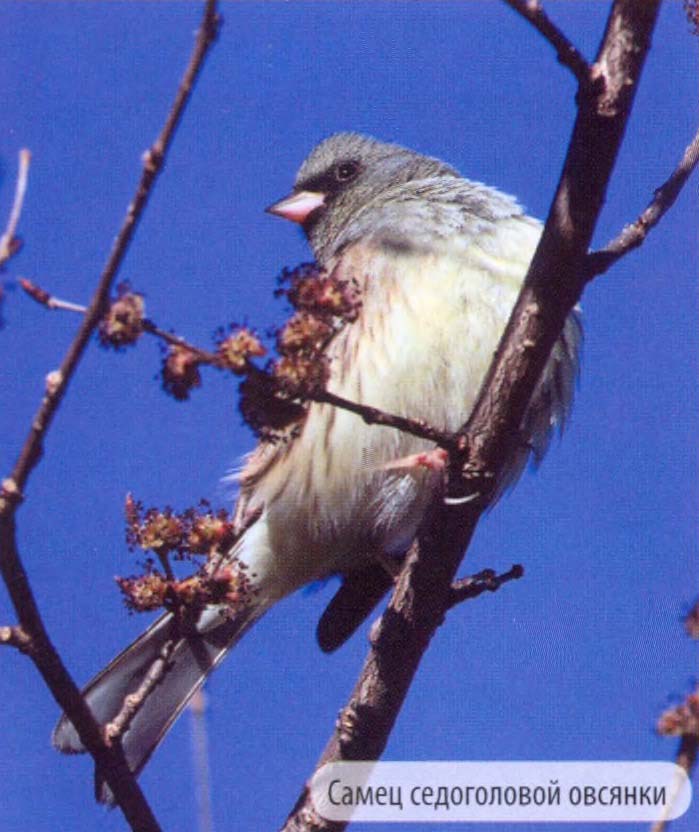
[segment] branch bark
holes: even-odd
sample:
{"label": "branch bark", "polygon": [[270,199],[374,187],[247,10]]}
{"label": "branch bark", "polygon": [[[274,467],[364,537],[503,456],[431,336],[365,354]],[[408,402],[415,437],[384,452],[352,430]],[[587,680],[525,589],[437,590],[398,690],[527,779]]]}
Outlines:
{"label": "branch bark", "polygon": [[218,23],[215,0],[207,0],[193,52],[162,131],[150,149],[144,154],[142,174],[134,197],[113,246],[84,319],[58,371],[51,374],[52,380],[31,425],[29,433],[10,477],[3,482],[0,494],[0,571],[6,584],[19,621],[19,628],[10,628],[9,632],[26,636],[23,649],[33,661],[55,699],[70,718],[107,782],[132,829],[142,832],[157,832],[160,828],[134,777],[129,770],[119,743],[109,745],[50,639],[34,597],[17,545],[16,512],[23,499],[23,493],[32,471],[41,459],[45,437],[92,335],[106,307],[111,287],[132,239],[185,107],[209,49],[216,38]]}
{"label": "branch bark", "polygon": [[567,37],[550,19],[544,10],[540,0],[504,0],[509,6],[528,21],[553,47],[556,51],[558,61],[572,72],[580,84],[588,83],[589,78],[589,66],[581,53]]}
{"label": "branch bark", "polygon": [[602,249],[588,254],[586,267],[589,278],[606,272],[615,262],[628,253],[642,245],[648,234],[658,223],[675,202],[687,180],[699,162],[699,129],[686,149],[681,160],[671,175],[660,187],[655,190],[653,198],[647,207],[634,222],[624,227],[622,231]]}
{"label": "branch bark", "polygon": [[[452,454],[446,493],[451,498],[478,491],[480,498],[463,503],[434,499],[418,536],[419,546],[410,553],[387,610],[372,630],[370,651],[353,692],[317,767],[332,761],[377,759],[382,753],[420,661],[448,608],[452,581],[501,470],[512,451],[528,401],[566,319],[586,285],[584,262],[625,129],[659,9],[659,0],[617,0],[613,3],[598,55],[590,71],[590,83],[580,85],[577,114],[564,166],[546,225],[519,298],[469,420],[462,431],[465,453]],[[283,827],[284,832],[339,832],[347,824],[327,821],[317,814],[306,786]]]}

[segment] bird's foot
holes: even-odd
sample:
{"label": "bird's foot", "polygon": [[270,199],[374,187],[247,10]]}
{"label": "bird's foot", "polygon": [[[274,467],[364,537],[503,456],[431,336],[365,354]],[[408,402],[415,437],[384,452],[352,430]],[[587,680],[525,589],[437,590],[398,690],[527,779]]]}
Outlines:
{"label": "bird's foot", "polygon": [[436,448],[430,451],[422,452],[410,455],[388,462],[380,467],[384,470],[408,470],[414,468],[426,468],[431,471],[443,471],[446,466],[448,459],[448,452],[442,448]]}

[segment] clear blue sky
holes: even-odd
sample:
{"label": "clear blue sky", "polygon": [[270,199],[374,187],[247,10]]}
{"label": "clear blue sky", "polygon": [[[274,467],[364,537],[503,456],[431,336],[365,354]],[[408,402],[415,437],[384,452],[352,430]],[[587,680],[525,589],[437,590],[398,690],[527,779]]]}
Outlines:
{"label": "clear blue sky", "polygon": [[[658,712],[689,689],[697,670],[697,646],[684,637],[680,619],[697,594],[697,176],[646,245],[589,288],[584,298],[585,346],[580,388],[571,426],[543,464],[484,519],[463,572],[525,564],[526,579],[452,611],[426,657],[387,749],[386,759],[672,759],[677,743],[655,736]],[[298,230],[263,213],[264,207],[288,192],[298,165],[317,140],[339,129],[361,130],[443,158],[469,176],[516,195],[534,216],[545,216],[563,159],[573,115],[574,83],[543,40],[501,3],[466,1],[457,3],[223,3],[225,23],[121,274],[146,294],[149,316],[202,344],[221,323],[249,320],[262,328],[279,321],[283,307],[271,298],[276,274],[309,257]],[[189,54],[199,3],[4,3],[0,11],[1,219],[10,206],[17,149],[27,145],[34,155],[22,232],[26,246],[3,278],[32,277],[65,299],[87,300],[138,178],[140,156],[160,127]],[[91,347],[55,424],[19,517],[20,546],[50,632],[75,678],[84,682],[148,622],[125,612],[112,578],[134,567],[123,537],[123,499],[129,490],[149,504],[187,506],[204,497],[227,506],[232,498],[219,481],[253,441],[237,413],[235,384],[211,373],[189,404],[177,404],[158,389],[158,347],[147,342],[121,356]],[[323,656],[314,643],[314,625],[335,587],[291,597],[269,614],[228,659],[209,686],[211,759],[216,827],[227,832],[273,829],[282,821],[323,747],[366,653],[366,627],[337,655]],[[5,832],[124,829],[120,814],[92,805],[90,760],[57,756],[48,741],[58,710],[27,659],[8,649],[1,652],[0,828]],[[676,163],[697,121],[696,50],[679,2],[666,3],[596,239],[600,245],[636,215]],[[0,471],[9,471],[41,394],[44,375],[58,364],[78,324],[71,315],[46,312],[16,292],[9,292],[0,339]],[[193,830],[194,810],[188,716],[178,724],[141,779],[165,830]],[[606,20],[606,2],[550,3],[550,12],[591,58]],[[14,621],[5,590],[1,590],[0,625]],[[697,829],[698,805],[673,829]]]}

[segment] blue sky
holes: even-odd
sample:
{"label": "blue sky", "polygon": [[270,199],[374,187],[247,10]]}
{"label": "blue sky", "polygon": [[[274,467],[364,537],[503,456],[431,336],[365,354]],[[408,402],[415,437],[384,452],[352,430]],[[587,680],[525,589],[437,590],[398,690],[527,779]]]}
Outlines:
{"label": "blue sky", "polygon": [[[653,733],[658,712],[688,691],[697,672],[697,647],[682,634],[681,619],[697,594],[697,244],[695,175],[673,210],[643,247],[593,284],[584,297],[585,345],[578,401],[564,440],[483,521],[462,572],[525,564],[525,580],[452,611],[424,661],[385,754],[387,759],[572,759],[671,760],[677,744]],[[299,164],[316,141],[340,129],[360,130],[445,159],[468,176],[515,194],[534,216],[545,216],[565,152],[574,110],[574,83],[538,35],[500,2],[223,3],[225,23],[121,274],[145,294],[149,316],[204,345],[221,323],[248,321],[262,328],[280,321],[284,307],[271,296],[279,270],[309,258],[298,230],[263,213],[264,207],[287,193]],[[34,155],[21,230],[26,246],[3,278],[32,277],[61,297],[80,302],[88,299],[138,178],[140,155],[159,131],[188,55],[201,8],[196,3],[5,3],[0,11],[0,85],[2,90],[0,218],[10,209],[17,149],[26,145]],[[236,409],[235,383],[210,373],[187,405],[168,399],[158,387],[158,346],[147,341],[122,356],[91,346],[56,421],[18,519],[22,553],[53,639],[76,678],[84,682],[147,624],[145,617],[127,615],[112,577],[134,569],[123,535],[123,496],[131,490],[147,504],[187,507],[203,497],[225,506],[233,499],[219,481],[253,442]],[[214,811],[218,830],[270,829],[280,825],[328,737],[366,653],[366,627],[339,653],[325,657],[314,644],[314,626],[335,586],[283,601],[240,645],[211,681],[209,722]],[[27,659],[7,649],[0,656],[0,765],[7,774],[0,795],[0,827],[5,831],[124,829],[122,817],[91,803],[91,761],[58,757],[48,741],[58,710]],[[674,166],[697,125],[696,50],[679,2],[666,3],[595,241],[601,245],[637,214]],[[0,337],[0,470],[10,470],[40,397],[44,375],[57,365],[78,325],[73,316],[45,311],[9,290]],[[193,830],[194,805],[188,717],[182,719],[140,779],[165,829]],[[550,3],[550,12],[591,59],[603,29],[607,3]],[[696,829],[699,814],[696,805],[674,830]],[[5,591],[0,594],[0,624],[13,622]]]}

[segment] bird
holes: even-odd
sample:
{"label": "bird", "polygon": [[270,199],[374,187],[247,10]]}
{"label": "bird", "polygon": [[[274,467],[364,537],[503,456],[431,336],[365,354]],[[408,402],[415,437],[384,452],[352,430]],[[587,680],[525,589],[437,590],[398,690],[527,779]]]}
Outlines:
{"label": "bird", "polygon": [[[527,215],[515,199],[487,185],[464,178],[456,169],[438,159],[358,133],[341,132],[319,142],[301,165],[291,193],[267,209],[269,213],[301,225],[319,268],[358,285],[362,301],[355,320],[341,329],[326,345],[327,390],[347,399],[425,422],[444,431],[456,431],[469,417],[541,236],[543,224]],[[443,480],[437,466],[395,463],[435,449],[433,443],[390,427],[370,425],[354,414],[325,403],[310,402],[296,434],[287,443],[260,442],[243,464],[235,515],[244,530],[226,557],[243,565],[254,590],[254,601],[237,610],[206,607],[193,630],[181,636],[173,613],[165,613],[84,688],[84,697],[98,723],[107,724],[119,711],[126,696],[136,690],[168,640],[175,639],[168,672],[142,706],[121,739],[127,764],[137,776],[187,703],[228,652],[274,603],[305,585],[338,574],[345,581],[319,624],[318,637],[323,650],[336,649],[356,628],[391,584],[390,563],[399,564],[415,537],[424,513]],[[518,441],[497,488],[500,494],[515,482],[530,458],[540,462],[554,432],[562,430],[573,403],[582,333],[578,310],[570,315],[545,367],[521,424]],[[85,751],[73,723],[63,714],[52,734],[53,745],[64,753]],[[100,801],[113,800],[108,786],[100,780],[97,787]]]}

